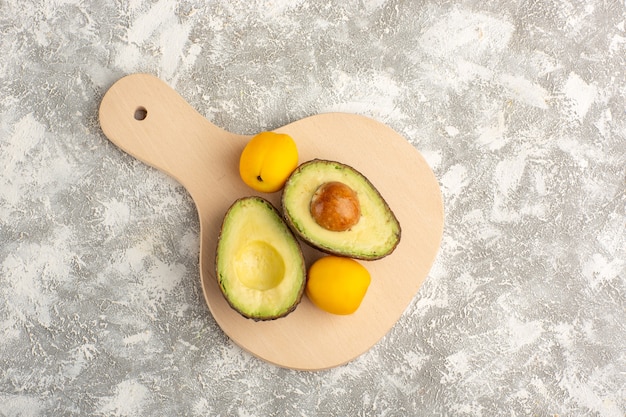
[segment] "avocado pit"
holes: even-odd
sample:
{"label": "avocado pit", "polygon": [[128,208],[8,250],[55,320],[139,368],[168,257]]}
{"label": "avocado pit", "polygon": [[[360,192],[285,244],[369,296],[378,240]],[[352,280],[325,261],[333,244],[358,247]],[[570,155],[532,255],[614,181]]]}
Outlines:
{"label": "avocado pit", "polygon": [[353,226],[358,223],[361,215],[360,203],[356,192],[346,184],[338,181],[332,181],[321,184],[315,191],[311,199],[310,206],[310,211],[313,218],[317,224],[326,229],[332,231],[344,231],[348,230]]}

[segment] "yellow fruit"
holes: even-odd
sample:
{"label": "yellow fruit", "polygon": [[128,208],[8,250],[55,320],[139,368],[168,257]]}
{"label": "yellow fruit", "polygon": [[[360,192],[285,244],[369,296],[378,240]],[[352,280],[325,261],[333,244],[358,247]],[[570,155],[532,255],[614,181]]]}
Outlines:
{"label": "yellow fruit", "polygon": [[318,260],[309,268],[306,289],[306,293],[309,299],[319,308],[333,314],[342,315],[352,314],[359,308],[371,281],[370,275],[366,268],[354,259],[334,256],[326,256]]}
{"label": "yellow fruit", "polygon": [[298,151],[294,140],[289,135],[272,132],[261,132],[252,138],[245,147],[240,157],[239,170],[242,180],[250,187],[257,191],[271,193],[281,189],[290,175],[298,165]]}

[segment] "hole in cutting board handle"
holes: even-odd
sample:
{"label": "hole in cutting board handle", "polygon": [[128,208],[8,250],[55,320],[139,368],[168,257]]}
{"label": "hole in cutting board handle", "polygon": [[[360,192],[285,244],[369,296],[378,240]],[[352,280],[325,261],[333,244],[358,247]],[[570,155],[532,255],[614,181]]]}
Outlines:
{"label": "hole in cutting board handle", "polygon": [[134,118],[139,121],[142,121],[146,119],[148,113],[144,106],[140,106],[138,107],[137,107],[134,114]]}

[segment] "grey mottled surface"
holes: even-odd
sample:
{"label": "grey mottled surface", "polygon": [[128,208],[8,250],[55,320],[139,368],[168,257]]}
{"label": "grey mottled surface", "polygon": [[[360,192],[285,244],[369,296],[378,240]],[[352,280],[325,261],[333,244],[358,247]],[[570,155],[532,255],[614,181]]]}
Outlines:
{"label": "grey mottled surface", "polygon": [[[158,0],[154,1],[0,0],[0,416],[283,415],[625,416],[626,410],[626,119],[626,7],[623,1],[424,1],[364,0],[356,2]],[[151,72],[168,82],[213,123],[233,132],[250,134],[322,112],[343,111],[370,116],[395,128],[425,155],[441,183],[446,205],[446,228],[439,256],[424,286],[396,326],[373,349],[346,366],[313,374],[280,369],[245,354],[223,335],[208,312],[200,291],[197,263],[198,225],[193,205],[183,187],[113,147],[100,132],[96,110],[106,89],[119,78],[133,72]]]}

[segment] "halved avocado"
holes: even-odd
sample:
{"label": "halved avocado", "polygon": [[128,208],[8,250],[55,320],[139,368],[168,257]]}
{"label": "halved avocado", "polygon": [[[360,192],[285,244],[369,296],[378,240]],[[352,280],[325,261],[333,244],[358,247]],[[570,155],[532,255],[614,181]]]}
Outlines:
{"label": "halved avocado", "polygon": [[245,317],[257,320],[271,320],[285,316],[294,310],[301,300],[306,281],[306,267],[299,243],[285,223],[277,209],[268,201],[260,197],[245,197],[235,201],[225,215],[218,239],[216,255],[216,276],[222,292],[231,307]]}
{"label": "halved avocado", "polygon": [[[392,253],[400,241],[401,227],[393,212],[373,184],[362,174],[348,165],[339,162],[315,159],[300,165],[289,177],[283,190],[282,199],[283,214],[288,225],[300,238],[310,245],[326,253],[364,260],[373,260],[382,258]],[[327,210],[317,210],[319,204],[328,206]],[[323,221],[325,216],[331,221]]]}

